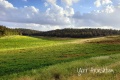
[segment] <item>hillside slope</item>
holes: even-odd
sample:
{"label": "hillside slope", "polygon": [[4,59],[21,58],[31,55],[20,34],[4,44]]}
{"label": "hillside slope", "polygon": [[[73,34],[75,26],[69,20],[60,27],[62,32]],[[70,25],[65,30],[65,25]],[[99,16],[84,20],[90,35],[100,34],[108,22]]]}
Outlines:
{"label": "hillside slope", "polygon": [[57,37],[64,37],[79,38],[87,38],[96,37],[107,36],[116,35],[120,35],[120,30],[105,29],[94,29],[90,28],[82,29],[74,29],[70,28],[72,29],[60,29],[49,31],[42,32],[33,34],[34,35],[38,36],[42,36]]}
{"label": "hillside slope", "polygon": [[[79,39],[80,38],[75,39],[71,38],[58,38],[38,37],[37,37],[17,36],[8,36],[0,38],[0,80],[86,80],[90,79],[99,80],[119,80],[120,78],[120,66],[120,41],[120,36],[112,36],[95,38]],[[76,70],[81,68],[84,69],[88,69],[92,68],[97,69],[101,69],[105,68],[113,70],[113,72],[103,73],[95,73],[91,72],[81,73]],[[79,77],[78,74],[82,74]]]}

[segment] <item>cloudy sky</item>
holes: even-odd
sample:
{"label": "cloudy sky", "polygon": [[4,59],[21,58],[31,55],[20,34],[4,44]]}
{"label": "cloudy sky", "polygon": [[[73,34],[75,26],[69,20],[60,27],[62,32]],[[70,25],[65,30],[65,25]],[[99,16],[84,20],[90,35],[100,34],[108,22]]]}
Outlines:
{"label": "cloudy sky", "polygon": [[69,28],[101,28],[120,29],[120,0],[0,0],[0,25],[4,25],[11,28],[24,28],[38,30],[43,31],[56,29]]}

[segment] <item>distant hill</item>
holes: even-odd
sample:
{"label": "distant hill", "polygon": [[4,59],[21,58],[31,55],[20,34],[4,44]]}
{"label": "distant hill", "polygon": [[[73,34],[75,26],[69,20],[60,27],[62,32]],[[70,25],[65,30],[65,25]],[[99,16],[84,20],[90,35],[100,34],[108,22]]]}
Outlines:
{"label": "distant hill", "polygon": [[14,29],[7,28],[6,26],[0,25],[0,36],[4,36],[13,35],[26,35],[30,36],[37,33],[40,33],[42,31],[38,31],[29,29],[18,28]]}
{"label": "distant hill", "polygon": [[71,29],[73,28],[60,29],[48,31],[40,31],[28,29],[19,28],[17,29],[11,29],[4,26],[0,26],[0,36],[11,35],[20,35],[35,36],[41,36],[56,37],[64,37],[79,38],[85,38],[96,37],[107,36],[116,35],[120,35],[120,30],[105,29],[98,29],[100,28],[96,29],[87,28],[85,29]]}
{"label": "distant hill", "polygon": [[21,33],[16,30],[5,27],[7,26],[0,25],[0,36],[1,36],[14,35],[20,35]]}
{"label": "distant hill", "polygon": [[115,35],[120,35],[120,30],[105,29],[59,29],[55,30],[43,32],[37,33],[32,35],[41,36],[57,37],[66,37],[77,38],[81,38],[96,37],[106,36]]}
{"label": "distant hill", "polygon": [[19,29],[14,29],[16,30],[22,34],[22,35],[26,35],[31,36],[34,34],[41,33],[41,31],[33,30],[29,29],[17,28]]}

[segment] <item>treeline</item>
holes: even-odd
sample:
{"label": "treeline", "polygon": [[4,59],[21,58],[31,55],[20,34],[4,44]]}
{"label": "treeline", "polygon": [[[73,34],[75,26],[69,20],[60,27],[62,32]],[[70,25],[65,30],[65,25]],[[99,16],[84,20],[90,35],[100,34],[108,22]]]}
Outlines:
{"label": "treeline", "polygon": [[65,37],[78,38],[82,38],[97,37],[105,36],[116,35],[120,35],[120,30],[105,29],[59,29],[50,31],[42,32],[39,33],[33,34],[35,36],[42,36],[57,37]]}
{"label": "treeline", "polygon": [[40,31],[33,30],[29,29],[18,28],[14,29],[7,28],[6,26],[0,25],[0,36],[4,36],[13,35],[22,35],[31,36],[36,33],[40,33]]}
{"label": "treeline", "polygon": [[22,34],[18,31],[14,29],[7,28],[6,26],[0,25],[0,36],[4,36],[13,35],[19,35]]}
{"label": "treeline", "polygon": [[22,35],[31,36],[34,34],[39,33],[42,31],[33,30],[29,29],[17,28],[18,29],[14,29],[16,30],[22,34]]}
{"label": "treeline", "polygon": [[28,29],[19,28],[17,29],[11,29],[4,26],[0,25],[0,36],[13,35],[19,35],[34,36],[41,36],[56,37],[64,37],[79,38],[83,38],[98,37],[105,36],[116,35],[120,35],[120,30],[105,29],[98,29],[100,28],[96,29],[87,28],[85,29],[74,29],[70,28],[64,29],[60,29],[48,31],[43,31],[45,32],[41,31],[34,30]]}

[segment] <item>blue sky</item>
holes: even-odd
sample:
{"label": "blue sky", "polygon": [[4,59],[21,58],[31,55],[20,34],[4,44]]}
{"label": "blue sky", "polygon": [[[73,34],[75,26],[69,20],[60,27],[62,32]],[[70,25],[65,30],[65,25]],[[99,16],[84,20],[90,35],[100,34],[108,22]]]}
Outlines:
{"label": "blue sky", "polygon": [[120,19],[119,15],[120,11],[120,0],[0,0],[0,25],[4,25],[9,27],[12,28],[26,28],[30,29],[41,30],[43,31],[56,29],[69,28],[97,28],[120,29]]}
{"label": "blue sky", "polygon": [[26,6],[36,6],[34,7],[41,9],[39,10],[45,11],[46,9],[44,5],[44,2],[46,1],[42,0],[7,0],[14,5],[16,7],[20,8]]}
{"label": "blue sky", "polygon": [[[44,4],[46,1],[47,0],[7,0],[14,5],[16,7],[20,8],[26,6],[35,6],[35,7],[40,9],[42,11],[46,11],[47,8],[46,8]],[[79,11],[82,13],[90,12],[91,11],[95,9],[95,6],[93,5],[94,3],[93,4],[94,0],[89,0],[89,3],[88,0],[82,0],[80,1],[79,1],[76,3],[72,5],[72,6],[76,12]],[[61,6],[65,6],[64,3],[63,4],[61,0],[57,0],[57,5]],[[87,3],[86,4],[86,2],[87,2]]]}

